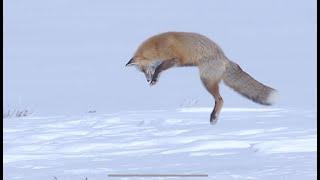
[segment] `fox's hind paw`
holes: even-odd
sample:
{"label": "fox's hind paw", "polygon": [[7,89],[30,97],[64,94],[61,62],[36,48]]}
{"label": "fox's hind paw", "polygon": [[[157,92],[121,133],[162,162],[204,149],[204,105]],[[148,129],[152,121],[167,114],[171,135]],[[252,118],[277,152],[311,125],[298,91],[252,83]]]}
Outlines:
{"label": "fox's hind paw", "polygon": [[215,125],[216,124],[218,120],[218,116],[213,113],[212,113],[210,117],[210,123],[211,125]]}

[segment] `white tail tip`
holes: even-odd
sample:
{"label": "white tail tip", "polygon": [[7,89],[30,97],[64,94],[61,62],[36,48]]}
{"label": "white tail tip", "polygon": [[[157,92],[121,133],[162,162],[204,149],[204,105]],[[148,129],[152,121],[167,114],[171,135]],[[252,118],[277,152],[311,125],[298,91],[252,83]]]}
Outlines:
{"label": "white tail tip", "polygon": [[267,103],[272,105],[273,104],[276,102],[279,96],[279,93],[275,90],[271,91],[271,92],[268,97],[267,99]]}

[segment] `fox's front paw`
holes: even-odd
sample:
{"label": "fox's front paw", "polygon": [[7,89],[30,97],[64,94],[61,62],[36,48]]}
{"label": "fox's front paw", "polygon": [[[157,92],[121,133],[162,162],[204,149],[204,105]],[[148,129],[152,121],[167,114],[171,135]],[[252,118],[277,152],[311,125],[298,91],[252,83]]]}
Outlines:
{"label": "fox's front paw", "polygon": [[158,82],[156,80],[152,80],[150,83],[150,86],[152,86],[156,84]]}
{"label": "fox's front paw", "polygon": [[150,84],[151,86],[156,84],[158,80],[157,76],[153,76],[150,82]]}
{"label": "fox's front paw", "polygon": [[156,84],[156,81],[151,81],[150,84],[152,86]]}

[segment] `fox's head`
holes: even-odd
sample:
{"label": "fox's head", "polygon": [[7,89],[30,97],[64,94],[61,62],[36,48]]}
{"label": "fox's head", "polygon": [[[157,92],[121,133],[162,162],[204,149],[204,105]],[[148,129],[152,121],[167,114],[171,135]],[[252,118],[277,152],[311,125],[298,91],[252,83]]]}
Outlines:
{"label": "fox's head", "polygon": [[157,82],[160,71],[161,68],[160,68],[163,61],[161,60],[151,60],[143,58],[136,56],[132,57],[126,65],[127,66],[134,66],[140,71],[144,73],[148,83],[150,83],[150,85],[154,85]]}
{"label": "fox's head", "polygon": [[131,65],[137,67],[138,70],[144,73],[148,83],[150,83],[150,85],[154,85],[157,82],[160,72],[166,69],[167,69],[173,65],[173,61],[169,61],[175,58],[172,51],[170,41],[167,39],[157,37],[159,36],[155,36],[148,39],[141,44],[136,51],[134,55],[126,65],[126,66],[130,66]]}

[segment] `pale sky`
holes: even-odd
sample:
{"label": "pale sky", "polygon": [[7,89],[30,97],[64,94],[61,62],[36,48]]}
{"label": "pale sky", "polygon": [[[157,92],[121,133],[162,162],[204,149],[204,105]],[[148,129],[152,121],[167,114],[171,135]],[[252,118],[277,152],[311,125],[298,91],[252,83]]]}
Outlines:
{"label": "pale sky", "polygon": [[[129,60],[139,44],[151,35],[167,31],[181,31],[196,32],[207,36],[219,44],[229,58],[239,64],[242,68],[256,79],[278,90],[281,95],[276,107],[293,107],[312,108],[316,105],[316,2],[312,0],[266,0],[256,1],[252,0],[234,1],[229,0],[177,1],[166,0],[158,1],[139,0],[135,1],[119,1],[59,0],[52,1],[32,0],[25,1],[15,0],[4,0],[4,106],[10,108],[28,108],[43,114],[82,113],[92,109],[102,113],[122,110],[133,110],[175,108],[192,104],[196,106],[213,106],[213,99],[201,84],[197,68],[175,68],[163,73],[157,85],[150,88],[142,73],[133,68],[125,68],[125,63]],[[222,83],[221,92],[225,102],[225,107],[263,107],[242,97]]]}

